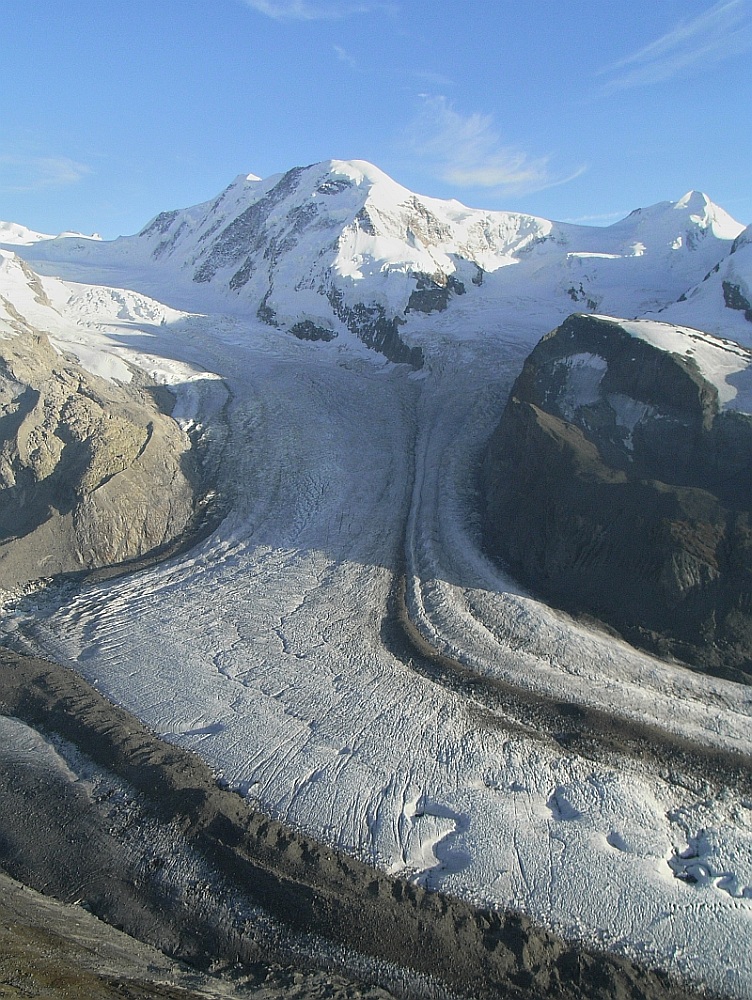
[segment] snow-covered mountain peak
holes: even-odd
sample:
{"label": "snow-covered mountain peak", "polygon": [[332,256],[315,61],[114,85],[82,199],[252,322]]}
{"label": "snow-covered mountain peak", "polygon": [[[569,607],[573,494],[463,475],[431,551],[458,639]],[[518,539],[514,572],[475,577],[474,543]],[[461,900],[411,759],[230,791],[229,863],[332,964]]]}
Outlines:
{"label": "snow-covered mountain peak", "polygon": [[702,192],[693,189],[687,192],[684,196],[674,203],[674,208],[677,210],[687,209],[695,213],[700,212],[704,214],[707,209],[712,203],[708,197]]}
{"label": "snow-covered mountain peak", "polygon": [[[346,189],[342,182],[349,182],[349,187],[354,190],[354,198],[361,203],[361,207],[369,204],[386,213],[397,211],[413,203],[417,197],[422,202],[428,202],[433,200],[415,194],[400,184],[379,168],[365,160],[331,160],[313,165],[310,169],[321,173],[316,194],[338,194]],[[447,202],[437,202],[441,205],[447,205]]]}
{"label": "snow-covered mountain peak", "polygon": [[333,159],[313,165],[313,169],[318,168],[323,168],[325,172],[346,177],[358,185],[369,185],[386,184],[409,194],[409,192],[378,167],[368,161],[359,159],[349,160]]}
{"label": "snow-covered mountain peak", "polygon": [[53,236],[37,232],[16,223],[10,222],[0,222],[0,244],[11,245],[29,245],[40,241],[52,239]]}
{"label": "snow-covered mountain peak", "polygon": [[[33,242],[23,251],[31,262],[79,280],[101,273],[106,283],[115,272],[129,275],[125,285],[189,311],[215,309],[245,315],[300,338],[329,341],[349,333],[395,360],[414,359],[434,338],[463,337],[506,326],[537,338],[563,320],[573,309],[633,317],[664,309],[688,293],[726,257],[743,227],[699,191],[636,211],[608,228],[558,223],[518,212],[472,209],[454,200],[442,200],[413,193],[366,160],[331,159],[262,178],[242,172],[216,197],[196,206],[159,213],[136,235],[103,244],[80,238]],[[732,301],[748,301],[746,286],[731,278],[741,293]]]}
{"label": "snow-covered mountain peak", "polygon": [[[244,172],[237,175],[226,190],[238,188],[242,190],[247,188],[251,188],[256,185],[263,179],[252,173],[246,173]],[[208,202],[204,204],[209,204],[212,202]]]}
{"label": "snow-covered mountain peak", "polygon": [[674,211],[685,212],[688,216],[690,221],[701,229],[711,229],[716,237],[723,239],[734,239],[745,228],[730,216],[726,211],[716,204],[705,194],[699,191],[691,190],[674,204]]}
{"label": "snow-covered mountain peak", "polygon": [[58,238],[79,238],[97,241],[101,241],[101,236],[96,233],[87,235],[74,231],[64,231],[56,236],[37,232],[26,227],[12,222],[0,222],[0,246],[28,246],[38,243]]}
{"label": "snow-covered mountain peak", "polygon": [[677,201],[664,201],[645,208],[636,209],[625,218],[609,227],[610,231],[636,234],[649,233],[653,242],[657,240],[670,243],[675,250],[684,247],[694,250],[707,233],[721,240],[733,240],[745,228],[706,195],[697,191],[690,191]]}
{"label": "snow-covered mountain peak", "polygon": [[188,209],[160,213],[134,238],[117,241],[112,250],[134,262],[139,259],[166,266],[182,284],[211,285],[211,291],[251,305],[262,321],[309,338],[329,340],[347,330],[368,341],[380,323],[379,344],[388,326],[392,341],[407,312],[444,311],[452,296],[464,294],[467,285],[515,260],[513,255],[547,239],[556,228],[553,223],[522,214],[471,210],[455,201],[443,201],[416,195],[364,160],[328,160],[256,181],[241,173],[216,199]]}

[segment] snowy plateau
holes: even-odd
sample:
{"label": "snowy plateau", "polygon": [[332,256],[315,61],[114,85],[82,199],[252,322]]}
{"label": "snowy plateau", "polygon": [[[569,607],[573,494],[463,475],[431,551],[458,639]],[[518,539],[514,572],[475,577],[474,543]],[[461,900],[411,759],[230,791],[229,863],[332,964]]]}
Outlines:
{"label": "snowy plateau", "polygon": [[[563,936],[671,972],[693,986],[736,998],[752,997],[752,800],[749,784],[719,783],[702,771],[703,753],[749,765],[752,748],[752,688],[649,656],[603,629],[547,606],[486,556],[481,534],[478,468],[514,381],[535,344],[573,312],[612,317],[661,350],[692,355],[725,407],[752,410],[752,228],[745,229],[699,192],[636,211],[608,228],[591,228],[420,197],[365,162],[328,161],[262,180],[243,174],[210,203],[158,215],[139,234],[110,241],[68,233],[53,239],[11,223],[0,223],[0,351],[27,334],[42,337],[58,356],[119,391],[133,383],[167,388],[175,400],[171,415],[186,440],[202,440],[217,523],[194,546],[136,571],[75,588],[57,580],[3,586],[3,642],[68,666],[164,739],[199,754],[226,782],[280,821],[383,870],[486,907],[519,911]],[[385,633],[388,615],[401,615],[414,642],[436,661],[456,666],[452,681],[416,670]],[[577,359],[579,395],[591,393],[603,365],[592,355]],[[570,745],[565,738],[578,711],[593,723],[590,742]],[[646,753],[610,738],[628,727]],[[3,398],[5,422],[22,388]],[[534,705],[553,721],[536,729]]]}

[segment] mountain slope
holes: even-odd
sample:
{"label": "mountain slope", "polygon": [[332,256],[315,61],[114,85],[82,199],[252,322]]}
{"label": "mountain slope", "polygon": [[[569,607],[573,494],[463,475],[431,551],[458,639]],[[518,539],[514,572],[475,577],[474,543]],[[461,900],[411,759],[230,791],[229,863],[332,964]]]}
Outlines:
{"label": "mountain slope", "polygon": [[523,578],[569,609],[584,610],[617,626],[634,641],[687,660],[702,669],[749,683],[752,678],[752,540],[750,492],[752,485],[752,354],[737,345],[666,324],[575,315],[541,341],[526,361],[485,457],[486,530],[491,548]]}
{"label": "mountain slope", "polygon": [[676,302],[661,311],[659,318],[678,323],[689,323],[709,332],[724,336],[731,336],[744,344],[752,344],[752,225],[737,236],[727,253],[721,260]]}
{"label": "mountain slope", "polygon": [[[187,435],[163,410],[167,397],[151,388],[142,376],[125,385],[89,372],[73,356],[53,347],[46,328],[59,333],[64,324],[59,308],[67,290],[62,283],[40,278],[20,259],[3,251],[0,260],[0,439],[0,586],[8,588],[52,574],[121,562],[155,549],[178,536],[192,520],[198,472]],[[97,364],[102,371],[132,374],[123,363],[112,359]]]}
{"label": "mountain slope", "polygon": [[[17,263],[5,297],[27,324],[50,338],[29,343],[28,380],[15,361],[8,414],[15,418],[27,387],[53,400],[44,442],[57,449],[68,430],[56,392],[67,393],[95,426],[90,391],[118,416],[124,390],[140,391],[134,368],[173,375],[182,418],[193,394],[209,393],[228,444],[215,468],[229,515],[198,547],[132,575],[5,602],[4,637],[61,659],[169,741],[201,756],[225,782],[268,813],[384,870],[499,910],[512,909],[568,936],[739,999],[750,996],[749,905],[749,689],[649,657],[544,605],[488,560],[479,543],[475,490],[478,461],[531,341],[575,308],[633,314],[671,304],[727,258],[737,228],[696,195],[642,211],[605,230],[569,226],[509,213],[482,212],[414,196],[365,165],[332,163],[262,181],[242,177],[222,199],[153,221],[142,235],[104,244],[79,236],[19,247],[37,274]],[[695,331],[672,331],[654,352],[640,322],[652,371],[670,370],[647,403],[671,414],[682,401],[695,428],[742,394],[740,355]],[[630,440],[660,428],[638,396],[598,386],[599,364],[578,367],[563,405],[584,410],[627,468]],[[362,340],[393,354],[420,348],[427,362],[420,376],[366,352]],[[601,967],[576,981],[575,991],[601,995],[614,985]],[[472,917],[491,956],[500,954],[495,928]],[[523,934],[514,947],[540,969],[540,950]],[[325,882],[308,897],[313,915],[332,898]],[[704,362],[697,378],[687,377],[689,349]],[[211,830],[224,843],[235,834],[212,821]],[[683,567],[702,573],[705,549]],[[219,398],[217,373],[227,382],[227,406]],[[121,506],[100,527],[103,541]],[[108,447],[104,419],[94,435]],[[5,439],[21,453],[15,431]]]}
{"label": "mountain slope", "polygon": [[393,360],[418,366],[439,332],[462,338],[501,324],[535,338],[560,321],[574,308],[630,317],[666,307],[677,300],[723,259],[742,227],[699,192],[637,211],[608,229],[557,223],[518,213],[469,209],[454,201],[442,201],[413,194],[367,162],[331,160],[261,180],[242,174],[215,199],[192,208],[159,213],[138,235],[103,244],[89,239],[69,238],[37,243],[24,250],[28,260],[128,273],[133,286],[184,307],[222,309],[242,314],[303,339],[329,341],[349,333]]}

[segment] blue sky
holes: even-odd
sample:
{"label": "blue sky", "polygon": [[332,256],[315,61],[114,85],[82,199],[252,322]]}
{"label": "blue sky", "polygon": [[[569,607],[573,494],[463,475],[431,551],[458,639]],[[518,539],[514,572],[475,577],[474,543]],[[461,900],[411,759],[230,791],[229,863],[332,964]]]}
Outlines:
{"label": "blue sky", "polygon": [[633,0],[624,3],[596,0],[6,0],[0,7],[0,218],[44,231],[98,231],[106,238],[138,231],[156,212],[208,200],[242,172],[265,176],[330,157],[369,159],[404,185],[423,194],[455,198],[471,206],[523,211],[560,220],[606,225],[639,206],[680,198],[690,187],[703,190],[744,224],[752,221],[752,0]]}

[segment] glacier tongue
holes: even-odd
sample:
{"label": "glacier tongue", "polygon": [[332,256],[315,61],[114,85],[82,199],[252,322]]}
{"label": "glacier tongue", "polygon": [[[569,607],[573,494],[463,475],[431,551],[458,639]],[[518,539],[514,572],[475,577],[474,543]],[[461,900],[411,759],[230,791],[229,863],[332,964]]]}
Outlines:
{"label": "glacier tongue", "polygon": [[[44,651],[70,665],[169,739],[200,753],[236,787],[294,825],[385,868],[489,905],[517,908],[575,937],[671,968],[738,997],[747,995],[752,978],[747,932],[750,920],[748,831],[742,804],[731,791],[715,798],[704,784],[634,760],[594,762],[543,739],[485,724],[465,696],[417,675],[381,642],[383,619],[407,524],[408,605],[418,627],[431,643],[481,674],[501,677],[555,699],[586,702],[715,745],[751,752],[749,706],[736,685],[694,676],[651,659],[548,610],[497,572],[478,551],[468,503],[472,488],[469,473],[519,362],[519,349],[479,343],[431,360],[431,374],[416,380],[400,369],[330,346],[276,340],[264,327],[228,327],[220,338],[208,316],[202,340],[189,345],[194,361],[224,374],[232,393],[232,441],[223,470],[223,488],[236,491],[232,512],[215,533],[188,555],[129,577],[85,589],[57,609],[53,596],[16,607],[15,625]],[[711,874],[700,883],[675,876],[692,844]],[[152,345],[155,352],[175,347],[166,332]]]}

